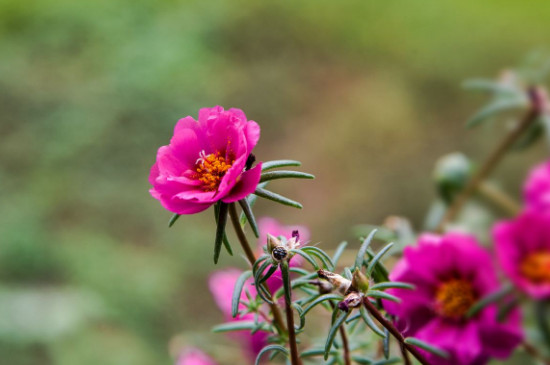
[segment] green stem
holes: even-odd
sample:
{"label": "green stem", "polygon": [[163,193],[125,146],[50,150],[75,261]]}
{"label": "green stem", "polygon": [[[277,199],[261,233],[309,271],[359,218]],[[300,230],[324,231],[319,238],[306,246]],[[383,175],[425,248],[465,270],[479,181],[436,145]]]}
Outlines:
{"label": "green stem", "polygon": [[282,273],[284,292],[285,305],[287,324],[288,332],[289,344],[291,355],[291,365],[301,365],[300,359],[298,354],[294,322],[294,316],[292,308],[291,295],[291,287],[290,283],[288,261],[284,260],[279,265]]}

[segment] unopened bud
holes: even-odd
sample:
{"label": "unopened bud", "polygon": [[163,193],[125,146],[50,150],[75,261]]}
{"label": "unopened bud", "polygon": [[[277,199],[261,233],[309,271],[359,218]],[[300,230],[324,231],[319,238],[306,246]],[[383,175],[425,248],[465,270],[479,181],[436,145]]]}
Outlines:
{"label": "unopened bud", "polygon": [[368,292],[369,285],[369,281],[367,277],[358,269],[356,269],[353,274],[352,283],[352,287],[358,291],[364,293]]}
{"label": "unopened bud", "polygon": [[362,302],[362,296],[360,293],[354,292],[350,292],[338,305],[339,309],[343,310],[343,311],[347,312],[351,309],[356,308],[360,306]]}
{"label": "unopened bud", "polygon": [[281,241],[279,239],[272,235],[268,233],[267,236],[267,252],[270,253],[277,247],[282,245]]}
{"label": "unopened bud", "polygon": [[345,295],[351,286],[351,281],[335,273],[322,269],[318,271],[318,275],[320,278],[328,280],[333,287],[335,291],[339,292],[340,294]]}
{"label": "unopened bud", "polygon": [[273,258],[274,259],[279,262],[280,261],[284,259],[288,256],[288,251],[285,247],[281,245],[274,248],[271,253]]}
{"label": "unopened bud", "polygon": [[319,288],[319,292],[320,294],[324,294],[331,293],[333,289],[333,285],[328,282],[323,280],[312,280],[308,283],[316,286]]}

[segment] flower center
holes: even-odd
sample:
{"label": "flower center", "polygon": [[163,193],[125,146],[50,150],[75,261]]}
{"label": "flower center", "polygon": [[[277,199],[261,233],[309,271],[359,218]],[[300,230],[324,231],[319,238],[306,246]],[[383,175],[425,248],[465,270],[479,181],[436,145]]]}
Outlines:
{"label": "flower center", "polygon": [[443,316],[453,318],[459,318],[463,316],[476,301],[476,296],[473,288],[470,282],[463,279],[452,279],[446,282],[445,282],[438,287],[435,295],[437,311]]}
{"label": "flower center", "polygon": [[201,151],[200,156],[196,163],[196,169],[197,177],[203,184],[202,188],[206,191],[213,191],[217,189],[224,175],[231,167],[234,161],[227,159],[219,152],[213,153],[206,155],[204,151]]}
{"label": "flower center", "polygon": [[520,270],[523,275],[535,283],[541,284],[543,283],[550,284],[550,251],[539,251],[530,254],[525,257],[522,261],[520,266]]}

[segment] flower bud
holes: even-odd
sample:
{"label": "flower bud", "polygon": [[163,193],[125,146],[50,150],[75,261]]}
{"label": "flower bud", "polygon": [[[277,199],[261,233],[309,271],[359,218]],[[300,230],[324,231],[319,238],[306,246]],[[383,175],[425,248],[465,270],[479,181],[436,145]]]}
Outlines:
{"label": "flower bud", "polygon": [[368,291],[369,285],[369,281],[367,277],[358,269],[356,269],[353,274],[352,283],[352,287],[358,291],[362,293],[366,293]]}
{"label": "flower bud", "polygon": [[360,306],[362,302],[362,295],[359,293],[355,292],[351,292],[338,304],[338,308],[346,312],[347,312],[351,309],[356,308]]}
{"label": "flower bud", "polygon": [[455,195],[463,189],[471,174],[472,167],[470,162],[466,156],[461,153],[456,152],[441,157],[436,163],[434,175],[439,192],[442,198],[448,203],[452,201]]}
{"label": "flower bud", "polygon": [[288,256],[288,250],[282,245],[275,247],[271,252],[271,254],[274,260],[278,262],[282,261],[284,259]]}
{"label": "flower bud", "polygon": [[351,286],[351,281],[335,273],[322,269],[318,271],[318,275],[320,278],[328,280],[335,290],[341,294],[344,295],[347,293]]}
{"label": "flower bud", "polygon": [[272,253],[275,248],[282,245],[281,241],[279,239],[272,235],[268,233],[267,236],[267,251],[268,253]]}

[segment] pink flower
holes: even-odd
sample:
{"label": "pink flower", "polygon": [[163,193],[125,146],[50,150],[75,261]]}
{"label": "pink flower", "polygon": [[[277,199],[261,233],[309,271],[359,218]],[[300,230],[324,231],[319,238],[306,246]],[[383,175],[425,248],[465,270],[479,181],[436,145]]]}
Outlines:
{"label": "pink flower", "polygon": [[497,253],[500,264],[504,271],[516,286],[531,296],[538,299],[550,298],[550,212],[543,213],[535,210],[527,210],[513,220],[498,222],[493,230]]}
{"label": "pink flower", "polygon": [[178,359],[176,365],[217,365],[215,361],[210,358],[210,357],[200,350],[196,348],[188,348],[183,350]]}
{"label": "pink flower", "polygon": [[550,211],[550,160],[539,165],[532,169],[528,177],[524,186],[524,198],[528,209],[533,209],[541,211]]}
{"label": "pink flower", "polygon": [[412,336],[429,343],[446,351],[451,355],[448,361],[431,354],[427,354],[433,364],[458,365],[486,364],[490,357],[506,358],[522,339],[519,312],[515,309],[502,324],[496,319],[497,305],[490,305],[469,320],[465,315],[469,309],[476,301],[500,288],[489,254],[480,247],[474,237],[458,233],[449,233],[443,236],[425,234],[420,237],[416,247],[407,247],[404,252],[404,256],[397,264],[390,276],[391,280],[411,283],[416,286],[416,290],[392,289],[387,292],[400,298],[403,302],[397,303],[384,300],[384,306],[387,312],[398,317],[397,324],[406,336]]}
{"label": "pink flower", "polygon": [[259,181],[261,172],[261,163],[249,170],[245,170],[248,159],[260,136],[260,127],[253,121],[247,121],[245,114],[240,109],[230,109],[226,111],[220,106],[212,108],[204,108],[199,111],[198,122],[189,116],[179,120],[175,127],[174,134],[169,145],[160,147],[157,154],[156,162],[151,169],[149,180],[153,188],[149,190],[153,197],[159,200],[166,209],[177,214],[191,214],[201,212],[218,201],[229,203],[242,199],[254,191]]}
{"label": "pink flower", "polygon": [[[217,304],[224,316],[227,322],[247,320],[254,320],[254,314],[239,315],[235,318],[232,317],[231,309],[232,303],[232,297],[236,281],[243,271],[236,269],[217,270],[210,276],[209,283],[210,290]],[[252,334],[248,331],[231,332],[232,336],[236,335],[238,340],[242,343],[248,356],[253,360],[258,353],[267,343],[268,333],[261,331]],[[251,278],[246,283],[241,294],[241,300],[248,301],[246,294],[246,289],[252,297],[256,297],[256,290]],[[239,311],[243,310],[246,308],[242,302],[239,306]]]}

